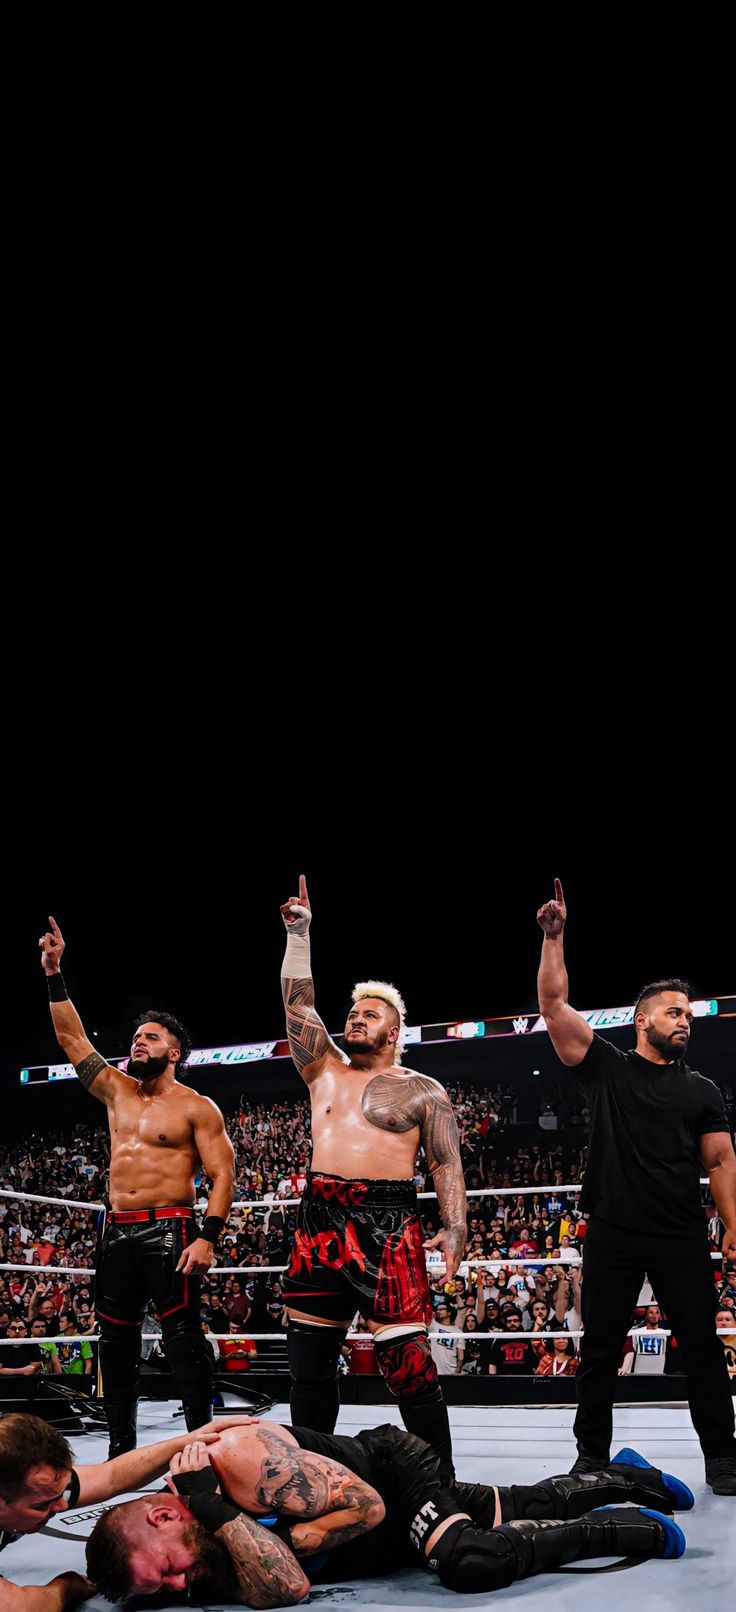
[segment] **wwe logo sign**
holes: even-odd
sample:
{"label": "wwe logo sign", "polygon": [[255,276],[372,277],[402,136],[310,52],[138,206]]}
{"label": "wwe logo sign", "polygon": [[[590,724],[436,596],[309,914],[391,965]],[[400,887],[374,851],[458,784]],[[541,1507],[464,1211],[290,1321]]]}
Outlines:
{"label": "wwe logo sign", "polygon": [[514,1031],[518,1035],[522,1035],[526,1033],[528,1029],[528,1018],[525,1017],[513,1018]]}

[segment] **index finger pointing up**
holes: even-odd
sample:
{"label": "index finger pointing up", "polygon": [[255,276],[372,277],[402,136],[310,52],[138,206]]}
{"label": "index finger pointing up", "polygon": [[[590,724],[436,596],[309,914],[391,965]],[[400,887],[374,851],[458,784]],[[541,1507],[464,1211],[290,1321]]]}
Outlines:
{"label": "index finger pointing up", "polygon": [[307,890],[306,877],[302,874],[299,879],[299,901],[301,905],[309,906],[309,899]]}
{"label": "index finger pointing up", "polygon": [[555,878],[555,898],[557,902],[564,905],[564,896],[561,882],[559,878]]}
{"label": "index finger pointing up", "polygon": [[61,932],[57,923],[53,916],[49,915],[49,922],[55,938],[60,938]]}

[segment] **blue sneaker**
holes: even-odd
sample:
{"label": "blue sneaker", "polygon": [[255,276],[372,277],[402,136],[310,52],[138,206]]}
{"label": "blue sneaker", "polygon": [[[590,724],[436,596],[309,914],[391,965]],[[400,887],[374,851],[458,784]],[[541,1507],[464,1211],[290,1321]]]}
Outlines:
{"label": "blue sneaker", "polygon": [[666,1559],[678,1559],[682,1557],[686,1548],[686,1539],[683,1532],[670,1516],[642,1507],[642,1514],[650,1517],[658,1522],[663,1528],[665,1535],[665,1546],[661,1556]]}
{"label": "blue sneaker", "polygon": [[674,1475],[662,1472],[652,1466],[641,1454],[629,1447],[624,1447],[612,1458],[611,1465],[625,1465],[653,1471],[657,1473],[667,1490],[672,1494],[676,1510],[689,1510],[693,1508],[695,1502],[693,1493],[685,1483]]}
{"label": "blue sneaker", "polygon": [[[680,1559],[686,1551],[686,1539],[683,1532],[670,1516],[648,1508],[639,1508],[627,1507],[623,1509],[615,1506],[605,1506],[596,1509],[592,1516],[602,1512],[616,1512],[617,1521],[625,1525],[628,1513],[632,1520],[636,1518],[637,1510],[639,1515],[648,1517],[660,1524],[663,1534],[663,1549],[654,1553],[664,1559]],[[638,1552],[636,1540],[629,1548],[634,1555]]]}

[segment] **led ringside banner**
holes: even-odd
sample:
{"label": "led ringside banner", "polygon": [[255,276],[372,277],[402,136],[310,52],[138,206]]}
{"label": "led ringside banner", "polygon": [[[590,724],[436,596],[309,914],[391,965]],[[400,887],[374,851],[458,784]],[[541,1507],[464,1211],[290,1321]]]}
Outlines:
{"label": "led ringside banner", "polygon": [[[404,1045],[435,1044],[452,1040],[491,1039],[501,1037],[518,1037],[546,1031],[546,1023],[542,1014],[533,1013],[482,1020],[453,1022],[426,1026],[405,1027]],[[187,1069],[205,1066],[234,1067],[260,1061],[290,1057],[287,1039],[192,1050],[187,1061]],[[625,1027],[632,1024],[634,1008],[630,1006],[580,1011],[580,1015],[596,1032]],[[76,1078],[71,1063],[24,1067],[20,1072],[20,1083],[28,1085]],[[695,1018],[736,1016],[736,996],[692,1001],[691,1008]],[[126,1057],[111,1057],[107,1060],[112,1066],[126,1070],[129,1061]],[[343,1034],[337,1033],[332,1037],[339,1046]]]}

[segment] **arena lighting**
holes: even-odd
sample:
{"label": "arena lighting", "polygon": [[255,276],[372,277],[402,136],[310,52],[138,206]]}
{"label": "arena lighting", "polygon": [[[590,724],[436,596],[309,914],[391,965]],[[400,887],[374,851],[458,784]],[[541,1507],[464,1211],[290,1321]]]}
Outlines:
{"label": "arena lighting", "polygon": [[[451,1039],[469,1039],[524,1035],[537,1032],[546,1032],[546,1024],[541,1014],[529,1013],[521,1015],[474,1021],[462,1021],[426,1026],[406,1026],[404,1034],[404,1045],[435,1044]],[[189,1055],[187,1069],[205,1066],[235,1067],[249,1063],[290,1057],[287,1040],[281,1039],[266,1042],[237,1044],[219,1048],[194,1049]],[[71,1063],[29,1066],[20,1069],[19,1082],[25,1086],[77,1078]],[[633,1023],[633,1006],[581,1011],[580,1016],[596,1030],[625,1027]],[[736,996],[694,1001],[691,1005],[694,1018],[717,1016],[726,1017],[736,1016]],[[106,1060],[114,1067],[127,1069],[128,1059],[114,1056]],[[339,1046],[342,1033],[336,1033],[333,1038]]]}

